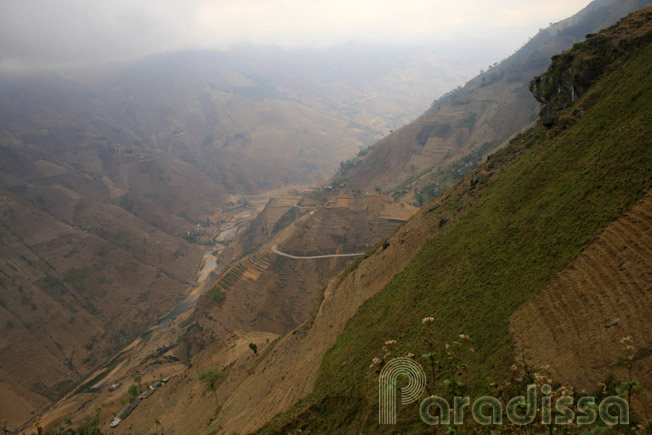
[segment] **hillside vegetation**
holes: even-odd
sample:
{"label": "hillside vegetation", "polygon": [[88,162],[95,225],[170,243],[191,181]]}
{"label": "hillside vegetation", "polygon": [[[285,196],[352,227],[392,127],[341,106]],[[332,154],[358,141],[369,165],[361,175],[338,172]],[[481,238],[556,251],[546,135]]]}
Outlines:
{"label": "hillside vegetation", "polygon": [[[554,76],[556,69],[568,68],[560,62],[577,58],[570,81],[595,62],[580,62],[590,51],[592,60],[605,66],[603,74],[594,74],[585,94],[565,108],[557,105],[558,117],[551,130],[539,124],[514,138],[506,148],[491,156],[480,170],[497,173],[471,209],[446,231],[427,242],[409,264],[384,289],[361,306],[322,361],[314,392],[268,425],[262,433],[298,430],[315,433],[391,432],[420,433],[427,427],[419,420],[418,405],[400,406],[397,426],[378,426],[378,374],[369,367],[374,357],[383,357],[383,342],[394,339],[402,351],[414,352],[423,364],[422,319],[432,316],[437,349],[468,333],[475,351],[461,355],[469,369],[463,379],[467,394],[475,396],[488,392],[490,383],[507,379],[517,354],[509,328],[509,318],[524,303],[536,295],[614,220],[640,200],[652,186],[652,99],[652,8],[631,15],[619,24],[556,58],[547,76]],[[595,37],[617,49],[598,52],[590,48]],[[603,368],[604,379],[595,379],[596,384],[607,379],[610,368]],[[443,393],[446,388],[439,382],[433,390]],[[647,378],[643,386],[651,387]]]}

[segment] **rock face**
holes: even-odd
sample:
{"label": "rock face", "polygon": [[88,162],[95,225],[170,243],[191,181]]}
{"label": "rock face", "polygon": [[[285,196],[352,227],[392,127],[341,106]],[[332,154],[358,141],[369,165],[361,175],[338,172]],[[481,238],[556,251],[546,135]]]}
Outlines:
{"label": "rock face", "polygon": [[608,66],[612,65],[625,54],[635,49],[652,38],[651,34],[647,33],[645,24],[652,20],[652,12],[648,9],[641,11],[611,27],[603,30],[596,34],[588,34],[585,41],[574,45],[573,49],[552,57],[552,64],[547,72],[533,79],[530,84],[530,89],[536,100],[542,104],[539,114],[542,120],[543,125],[549,128],[557,124],[558,112],[570,106],[590,89],[593,84],[602,76]]}

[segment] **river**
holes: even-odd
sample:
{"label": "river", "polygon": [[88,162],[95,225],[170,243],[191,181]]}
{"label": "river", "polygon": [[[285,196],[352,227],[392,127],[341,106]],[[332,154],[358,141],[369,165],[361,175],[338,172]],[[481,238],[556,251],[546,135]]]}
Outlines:
{"label": "river", "polygon": [[199,274],[199,276],[193,290],[169,312],[160,319],[156,327],[156,330],[160,330],[166,328],[175,317],[183,313],[194,305],[202,294],[207,290],[209,286],[208,283],[210,275],[217,267],[219,258],[212,254],[216,251],[211,251],[204,255],[204,264]]}

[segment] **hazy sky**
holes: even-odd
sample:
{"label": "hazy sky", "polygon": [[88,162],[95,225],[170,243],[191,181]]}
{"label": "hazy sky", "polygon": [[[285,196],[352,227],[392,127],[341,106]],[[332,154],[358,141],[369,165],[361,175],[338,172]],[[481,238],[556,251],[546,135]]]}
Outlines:
{"label": "hazy sky", "polygon": [[572,15],[588,4],[589,0],[266,0],[0,0],[0,67],[10,67],[14,65],[53,65],[123,59],[172,50],[224,48],[243,42],[257,45],[276,44],[286,47],[325,46],[354,41],[432,44],[446,44],[457,39],[484,40],[513,51],[542,27]]}

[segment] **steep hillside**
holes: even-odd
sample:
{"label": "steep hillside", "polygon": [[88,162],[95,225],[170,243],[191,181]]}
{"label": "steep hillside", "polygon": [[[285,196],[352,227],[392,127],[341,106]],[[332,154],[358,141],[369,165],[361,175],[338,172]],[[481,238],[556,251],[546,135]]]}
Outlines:
{"label": "steep hillside", "polygon": [[[510,335],[510,316],[515,313],[513,328],[524,324],[523,316],[538,302],[548,303],[559,285],[566,287],[567,302],[583,301],[569,313],[564,303],[549,305],[551,319],[540,319],[548,325],[557,316],[570,335],[544,352],[537,350],[524,354],[527,365],[550,365],[552,373],[565,382],[577,382],[578,392],[584,381],[572,374],[583,370],[565,357],[581,335],[591,343],[587,365],[617,354],[620,343],[609,340],[631,335],[637,340],[636,375],[648,392],[652,386],[644,373],[649,363],[649,306],[643,302],[650,286],[631,272],[626,286],[618,286],[619,302],[610,299],[601,282],[613,282],[618,254],[606,252],[601,238],[591,247],[603,231],[605,240],[614,239],[614,230],[634,224],[628,231],[647,231],[645,219],[628,224],[645,202],[610,227],[612,221],[637,204],[652,188],[651,99],[641,97],[652,92],[652,8],[636,13],[596,37],[621,50],[604,50],[606,71],[594,80],[588,92],[559,114],[559,119],[573,119],[549,130],[541,124],[519,135],[444,197],[465,205],[475,195],[475,200],[456,222],[447,222],[437,215],[442,206],[440,199],[418,215],[432,228],[444,221],[443,231],[423,244],[416,243],[416,252],[402,272],[392,275],[377,294],[361,283],[378,278],[389,266],[376,251],[345,276],[331,283],[315,321],[298,329],[303,338],[292,336],[281,340],[274,350],[286,350],[241,392],[241,404],[248,398],[262,400],[262,406],[248,407],[238,418],[239,425],[223,427],[256,429],[265,406],[281,409],[302,398],[291,410],[276,418],[263,432],[382,432],[421,433],[426,426],[418,419],[418,405],[400,406],[396,426],[378,426],[378,373],[371,366],[373,358],[383,358],[383,343],[390,339],[398,341],[390,356],[413,352],[417,360],[427,365],[427,359],[419,356],[429,351],[444,352],[444,344],[459,341],[458,334],[470,334],[475,352],[461,352],[460,357],[469,369],[460,378],[464,389],[473,396],[489,392],[490,383],[510,379],[510,365],[523,360]],[[598,382],[606,382],[613,394],[613,382],[627,381],[619,367],[592,364],[589,375],[596,391]],[[343,332],[321,328],[334,343],[322,359],[320,351],[309,351],[320,324],[334,325],[335,317]],[[263,399],[251,387],[262,384],[271,371],[280,372],[290,359],[297,362],[266,389],[271,399]],[[594,308],[605,312],[590,320],[591,325],[610,316],[606,324],[617,329],[605,336],[595,325],[588,329],[577,326]],[[431,316],[435,348],[424,347],[422,319]],[[337,301],[364,302],[357,311],[349,309],[337,318],[332,310]],[[538,336],[529,330],[515,333],[519,344],[530,350]],[[444,369],[437,383],[428,385],[440,394],[449,394],[448,386],[440,381],[451,373]],[[589,266],[592,278],[581,287],[588,300],[571,289],[585,277]],[[591,45],[590,41],[567,54],[581,59]],[[635,267],[649,268],[648,255],[637,257],[634,244]],[[634,410],[643,419],[650,401],[637,401]],[[493,173],[486,187],[477,178],[486,172]],[[620,35],[630,35],[630,44],[619,44]],[[416,222],[409,221],[404,228],[411,233]],[[390,240],[389,252],[402,230]],[[618,237],[623,247],[628,246],[627,238]],[[577,62],[578,72],[589,63]],[[539,294],[538,300],[519,307]],[[594,252],[602,252],[603,258],[596,259]],[[306,388],[305,379],[315,380]]]}
{"label": "steep hillside", "polygon": [[[61,186],[30,185],[25,191],[15,194],[3,190],[0,208],[0,284],[2,288],[0,315],[3,330],[1,371],[4,398],[11,398],[0,405],[11,417],[10,424],[24,421],[34,412],[55,401],[155,321],[181,299],[202,255],[200,248],[177,237],[189,224],[178,225],[173,218],[166,230],[176,229],[179,233],[170,235],[120,208],[100,201],[93,201]],[[32,196],[40,199],[35,204],[24,197]]]}
{"label": "steep hillside", "polygon": [[[170,329],[159,324],[123,351],[114,363],[88,380],[122,381],[117,391],[100,387],[71,396],[46,416],[49,427],[61,425],[67,416],[79,421],[97,405],[104,425],[129,397],[128,384],[143,374],[148,382],[177,374],[154,399],[143,400],[129,422],[118,427],[116,433],[158,432],[162,425],[167,433],[318,432],[424,432],[417,405],[400,407],[398,426],[378,426],[378,364],[373,359],[408,354],[426,365],[429,351],[443,355],[465,334],[470,334],[473,350],[460,351],[461,371],[442,368],[437,381],[431,380],[428,389],[448,396],[454,392],[444,378],[455,377],[459,391],[475,396],[489,392],[493,381],[505,385],[515,360],[580,388],[603,382],[609,393],[624,377],[622,369],[605,363],[616,352],[605,349],[616,336],[631,336],[636,340],[635,373],[648,391],[652,386],[645,372],[650,365],[650,336],[638,330],[648,328],[645,271],[650,265],[644,242],[648,232],[645,197],[652,187],[651,113],[652,29],[652,8],[636,13],[555,58],[548,72],[531,83],[535,95],[544,105],[538,125],[515,136],[510,143],[402,225],[398,224],[413,211],[368,192],[376,187],[349,179],[333,185],[353,189],[352,195],[320,195],[296,207],[272,202],[237,243],[234,252],[246,252],[262,242],[264,248],[242,258],[216,279],[195,310],[169,319]],[[113,198],[91,201],[47,184],[48,200],[38,198],[30,182],[20,180],[5,198],[10,207],[3,216],[8,234],[32,213],[40,219],[54,216],[63,235],[73,220],[84,226],[80,231],[109,241],[144,264],[152,261],[152,250],[131,243],[141,232],[100,231],[113,220],[94,224],[102,207],[116,207],[120,223],[135,219]],[[447,128],[410,126],[394,135],[416,134],[425,145],[451,133],[462,142],[475,130],[476,112],[468,112]],[[608,22],[613,14],[634,3],[599,1],[557,30],[584,33],[588,15],[591,23]],[[531,348],[547,339],[524,326],[543,305],[551,307],[550,319],[536,320],[554,334],[570,331],[545,352]],[[52,252],[46,266],[62,272],[59,245],[48,251],[50,239],[29,229],[15,237],[17,246],[44,243],[38,252]],[[63,287],[70,294],[90,276],[75,268],[62,280],[35,274],[39,290]],[[592,355],[579,363],[565,356],[582,338],[574,328],[583,319],[589,326]],[[7,276],[16,287],[13,305],[33,309],[18,283],[19,270],[7,253],[4,268],[15,270]],[[144,146],[137,156],[148,162],[152,155],[165,155],[166,162],[188,161],[188,153],[178,157],[165,148],[166,138],[147,153]],[[461,90],[445,103],[492,111],[490,102],[468,99]],[[213,394],[197,378],[209,368],[222,374]],[[553,301],[558,295],[587,304],[567,319],[566,307]],[[156,253],[178,239],[164,231],[149,230],[159,238]],[[648,393],[640,393],[633,402],[638,419],[647,412]],[[375,246],[354,262],[331,255],[366,249]],[[342,165],[352,173],[364,169],[367,158]],[[45,174],[59,174],[56,164],[46,161],[37,167]],[[381,145],[367,155],[374,159],[393,154]],[[469,168],[493,146],[486,146],[463,165]],[[24,385],[4,383],[10,399]],[[93,309],[82,296],[69,297],[82,308]],[[31,211],[12,215],[22,200]],[[432,334],[435,345],[424,346],[424,333]],[[20,171],[7,171],[6,180],[19,179]],[[177,278],[173,267],[160,276]],[[145,136],[145,124],[131,126]],[[29,388],[42,392],[38,379]],[[616,297],[615,307],[601,307]],[[14,321],[5,323],[8,331],[16,327]],[[85,250],[83,259],[95,259]],[[35,262],[25,252],[26,263]]]}
{"label": "steep hillside", "polygon": [[195,222],[200,217],[221,217],[218,210],[227,206],[223,191],[189,164],[158,151],[133,144],[138,138],[78,103],[86,96],[78,87],[51,74],[4,81],[0,87],[0,192],[2,199],[1,233],[3,262],[0,268],[3,308],[1,318],[7,332],[3,341],[2,379],[6,397],[21,397],[1,403],[11,425],[24,421],[35,412],[59,399],[92,371],[147,328],[181,299],[202,257],[202,248],[190,243],[189,231],[196,231]]}
{"label": "steep hillside", "polygon": [[[505,385],[513,378],[512,365],[533,367],[554,379],[598,395],[613,394],[618,383],[628,379],[622,368],[606,361],[626,356],[619,351],[621,337],[632,336],[636,347],[633,374],[648,392],[636,393],[632,401],[636,422],[648,413],[650,350],[647,270],[651,267],[645,241],[649,231],[648,200],[652,187],[652,102],[643,96],[652,94],[652,9],[645,9],[556,57],[547,73],[533,82],[533,91],[544,103],[544,117],[532,128],[522,132],[463,179],[328,282],[321,296],[310,292],[318,282],[301,282],[302,274],[323,278],[344,265],[335,258],[302,261],[280,256],[274,249],[298,257],[319,254],[315,247],[355,240],[337,221],[374,203],[373,195],[332,195],[330,203],[338,213],[316,200],[278,226],[291,208],[286,203],[271,203],[250,231],[251,243],[268,243],[266,249],[252,254],[219,276],[193,316],[178,320],[181,342],[171,333],[168,346],[157,349],[154,337],[139,369],[114,372],[126,384],[137,373],[146,373],[149,380],[178,373],[156,400],[147,399],[114,433],[153,432],[164,426],[166,433],[355,433],[421,433],[428,428],[419,420],[418,405],[399,406],[397,426],[378,426],[378,365],[372,361],[408,354],[427,367],[429,351],[444,356],[463,333],[470,335],[473,350],[461,350],[458,356],[465,366],[457,376],[459,390],[473,397],[492,392],[492,382],[502,385],[504,395],[521,391]],[[92,407],[102,406],[101,422],[109,421],[127,395],[125,386],[114,394],[81,395],[48,415],[48,424],[61,423],[67,415],[90,415]],[[290,322],[282,330],[266,331],[277,313],[300,322],[312,300],[318,301],[307,320],[289,333]],[[197,379],[207,369],[221,370],[215,398]],[[453,371],[442,367],[437,382],[428,381],[430,391],[449,397],[452,392],[445,380]],[[569,357],[578,347],[587,354],[580,359]],[[435,344],[424,345],[424,334],[432,335]],[[432,316],[428,327],[422,320]]]}
{"label": "steep hillside", "polygon": [[370,190],[379,189],[398,197],[405,196],[419,205],[427,202],[467,173],[508,139],[536,120],[537,105],[528,91],[528,85],[533,76],[541,74],[549,64],[551,56],[570,47],[584,37],[614,23],[626,14],[652,4],[643,0],[599,0],[592,3],[573,17],[543,29],[512,56],[484,71],[465,85],[435,101],[430,109],[415,121],[393,133],[343,166],[335,180],[345,180],[352,189]]}
{"label": "steep hillside", "polygon": [[[62,397],[179,303],[189,291],[205,251],[233,236],[255,210],[254,197],[326,177],[345,158],[410,119],[427,104],[422,94],[437,94],[470,74],[469,66],[419,50],[389,49],[397,54],[388,62],[385,52],[350,47],[318,53],[301,53],[271,48],[243,48],[229,52],[190,52],[159,55],[126,64],[99,68],[99,72],[67,71],[60,73],[41,71],[0,75],[0,327],[3,331],[0,383],[3,393],[0,412],[14,428]],[[310,292],[297,307],[286,309],[287,318],[274,317],[278,330],[288,330],[306,317],[298,312],[316,296]],[[248,244],[229,248],[220,259],[222,267],[261,244],[255,237]],[[344,261],[318,272],[323,277],[343,267]],[[435,70],[440,72],[436,80],[427,77]],[[360,63],[342,63],[354,56]]]}

